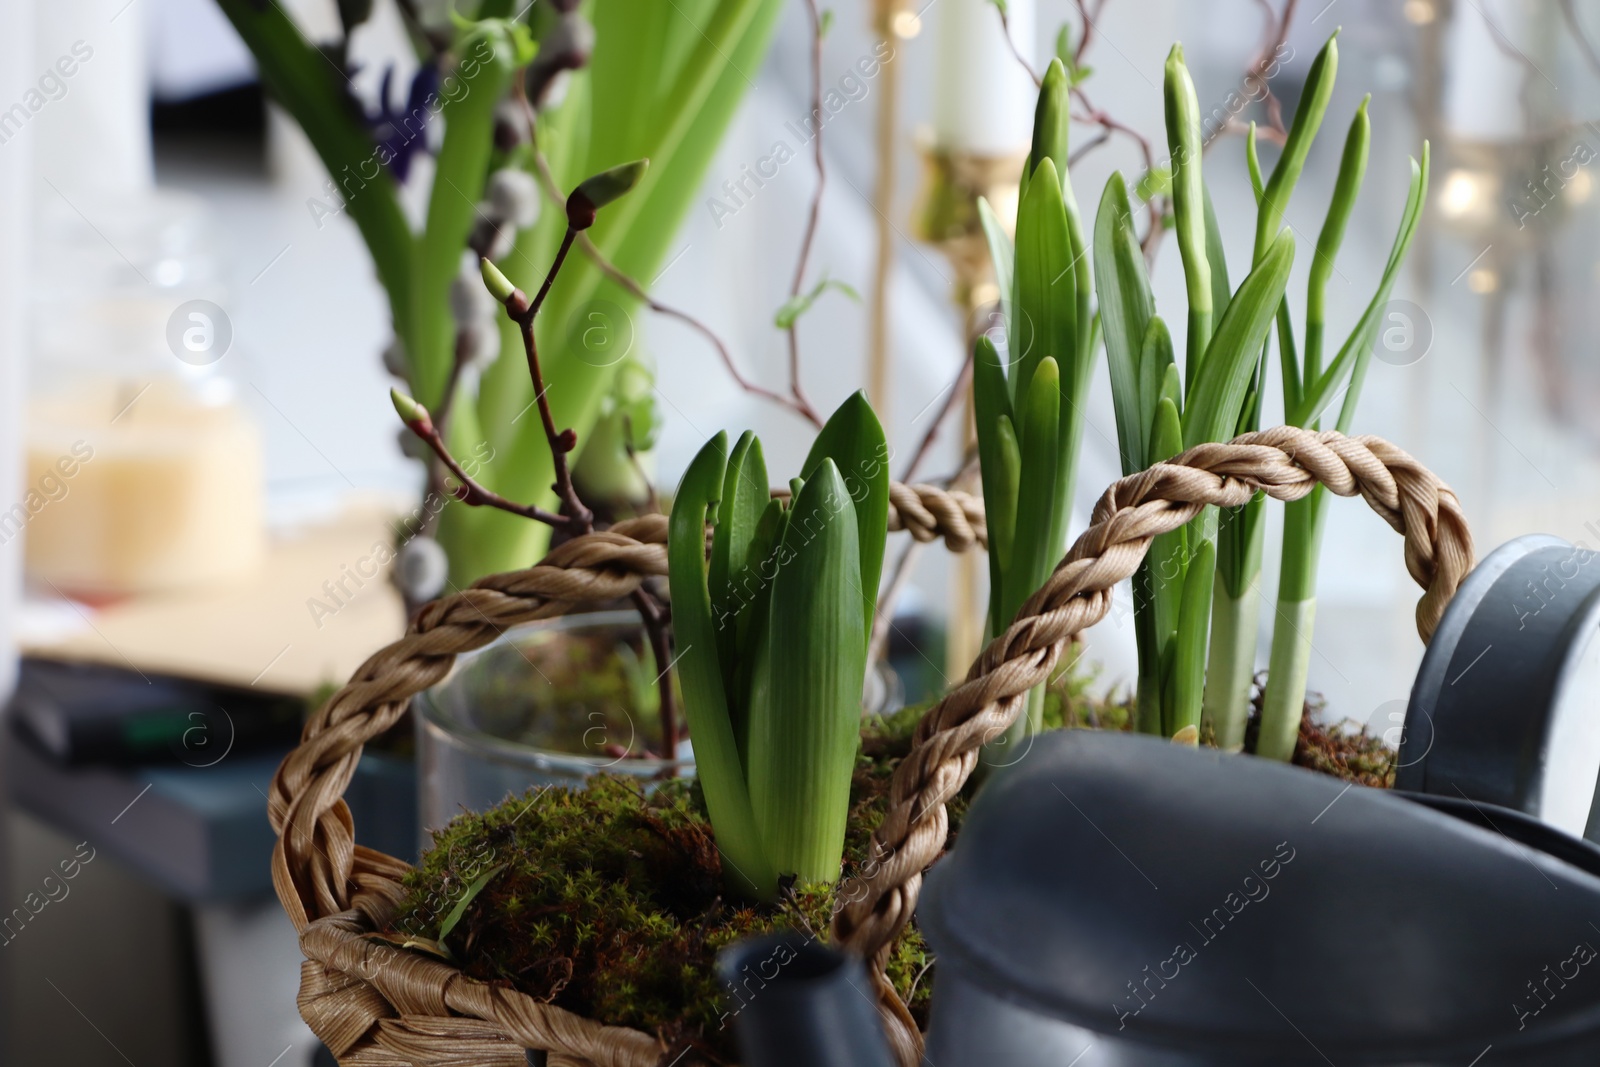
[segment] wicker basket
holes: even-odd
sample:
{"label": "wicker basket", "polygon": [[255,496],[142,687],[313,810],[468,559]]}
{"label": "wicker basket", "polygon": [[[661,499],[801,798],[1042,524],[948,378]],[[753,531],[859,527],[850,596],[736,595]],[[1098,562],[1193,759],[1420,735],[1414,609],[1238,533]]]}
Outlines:
{"label": "wicker basket", "polygon": [[[665,1051],[653,1035],[592,1021],[505,988],[471,980],[443,962],[362,938],[387,926],[401,901],[405,862],[354,844],[351,814],[341,798],[366,742],[393,725],[413,695],[443,679],[457,654],[481,647],[510,626],[627,595],[642,579],[666,573],[666,519],[651,515],[563,544],[530,570],[494,576],[420,611],[407,635],[368,659],[345,687],[316,712],[274,778],[269,814],[279,838],[273,856],[274,887],[298,931],[304,955],[298,1007],[313,1030],[346,1065],[521,1067],[525,1048],[548,1051],[550,1064],[577,1067],[653,1067]],[[1028,690],[1048,678],[1069,639],[1107,614],[1113,586],[1134,573],[1153,537],[1180,527],[1207,505],[1240,506],[1260,490],[1279,500],[1299,499],[1320,483],[1341,496],[1360,494],[1404,538],[1407,569],[1425,591],[1416,611],[1419,632],[1426,641],[1473,559],[1470,536],[1455,494],[1409,455],[1381,439],[1281,428],[1197,448],[1110,486],[1093,512],[1092,523],[1007,631],[990,642],[963,682],[926,715],[892,781],[889,808],[873,839],[876,864],[834,918],[832,939],[866,958],[875,978],[881,1015],[899,1063],[915,1067],[922,1038],[883,972],[882,960],[915,909],[924,870],[941,854],[947,835],[946,804],[972,773],[982,741],[1003,732],[1019,714]],[[961,493],[895,484],[890,526],[962,551],[984,542],[982,505]]]}

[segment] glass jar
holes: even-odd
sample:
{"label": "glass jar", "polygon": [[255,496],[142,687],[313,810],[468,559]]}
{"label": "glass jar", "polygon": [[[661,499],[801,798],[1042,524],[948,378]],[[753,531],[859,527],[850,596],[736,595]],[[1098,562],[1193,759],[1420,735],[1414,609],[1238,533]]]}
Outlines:
{"label": "glass jar", "polygon": [[[661,753],[656,667],[638,616],[629,610],[566,616],[513,628],[485,648],[458,657],[450,677],[416,697],[419,825],[424,850],[430,845],[429,833],[464,811],[484,811],[511,796],[548,786],[576,788],[597,772],[628,775],[647,783],[694,772],[693,748],[686,737],[669,759]],[[898,707],[903,690],[893,670],[881,662],[869,669],[864,685],[863,714],[885,714]]]}
{"label": "glass jar", "polygon": [[414,704],[418,733],[419,825],[424,836],[464,811],[484,811],[512,795],[547,786],[580,787],[589,776],[600,772],[628,775],[647,781],[693,772],[692,752],[686,739],[671,759],[661,755],[656,670],[641,623],[633,612],[619,611],[567,616],[514,628],[483,649],[459,657],[449,678],[418,696]]}

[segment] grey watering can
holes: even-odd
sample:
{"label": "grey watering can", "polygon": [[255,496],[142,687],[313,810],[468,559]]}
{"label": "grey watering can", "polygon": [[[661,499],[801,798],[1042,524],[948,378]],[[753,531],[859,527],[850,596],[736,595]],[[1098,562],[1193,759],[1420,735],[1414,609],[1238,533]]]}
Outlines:
{"label": "grey watering can", "polygon": [[[1308,1067],[1319,1065],[1593,1067],[1600,1054],[1600,849],[1524,816],[1480,803],[1419,802],[1271,762],[1178,746],[1143,737],[1074,729],[1039,738],[1026,760],[990,779],[966,818],[958,845],[930,874],[917,919],[938,958],[926,1062],[933,1067]],[[859,965],[811,944],[807,963],[775,978],[737,1017],[748,1067],[830,1063],[877,1067],[889,1063]]]}

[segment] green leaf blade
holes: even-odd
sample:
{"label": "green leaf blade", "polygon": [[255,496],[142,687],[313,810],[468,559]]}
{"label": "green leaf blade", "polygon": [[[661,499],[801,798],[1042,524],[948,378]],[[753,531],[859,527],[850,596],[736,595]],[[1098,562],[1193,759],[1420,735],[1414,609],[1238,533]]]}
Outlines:
{"label": "green leaf blade", "polygon": [[825,459],[833,462],[853,503],[853,525],[859,540],[858,561],[865,633],[871,633],[886,542],[889,499],[889,451],[883,428],[864,393],[858,391],[844,401],[828,420],[814,442],[801,471],[808,480]]}
{"label": "green leaf blade", "polygon": [[1001,613],[1002,625],[1008,625],[1026,600],[1034,594],[1058,561],[1059,554],[1053,542],[1055,487],[1060,457],[1058,443],[1060,412],[1060,373],[1055,360],[1047,356],[1037,367],[1020,410],[1020,465],[1012,565],[1007,569]]}
{"label": "green leaf blade", "polygon": [[858,748],[868,626],[855,606],[857,589],[862,583],[855,509],[845,479],[831,458],[824,458],[793,501],[772,594],[762,704],[754,710],[750,741],[750,787],[757,824],[776,870],[810,882],[834,882],[839,877],[849,805],[850,781]]}
{"label": "green leaf blade", "polygon": [[1110,376],[1123,475],[1133,474],[1147,466],[1148,427],[1153,416],[1154,397],[1141,392],[1139,370],[1145,337],[1155,308],[1147,268],[1132,232],[1131,207],[1121,174],[1114,172],[1104,188],[1096,217],[1092,260]]}
{"label": "green leaf blade", "polygon": [[1185,446],[1230,439],[1235,429],[1259,353],[1281,302],[1293,261],[1294,241],[1288,230],[1279,235],[1255,269],[1243,280],[1207,348],[1205,372],[1198,376],[1183,412]]}
{"label": "green leaf blade", "polygon": [[1031,182],[1019,208],[1016,236],[1015,304],[1020,336],[1011,336],[1013,369],[1009,380],[1014,404],[1019,406],[1037,366],[1046,357],[1054,358],[1060,366],[1073,366],[1077,339],[1077,298],[1072,242],[1062,190],[1052,159],[1041,159],[1036,174],[1041,180]]}
{"label": "green leaf blade", "polygon": [[726,472],[727,435],[718,433],[696,455],[680,483],[669,522],[668,561],[674,632],[678,648],[677,668],[684,695],[684,712],[693,740],[697,772],[730,885],[746,895],[767,900],[776,893],[776,881],[759,834],[727,702],[709,591],[705,546],[705,521],[712,508],[719,503]]}

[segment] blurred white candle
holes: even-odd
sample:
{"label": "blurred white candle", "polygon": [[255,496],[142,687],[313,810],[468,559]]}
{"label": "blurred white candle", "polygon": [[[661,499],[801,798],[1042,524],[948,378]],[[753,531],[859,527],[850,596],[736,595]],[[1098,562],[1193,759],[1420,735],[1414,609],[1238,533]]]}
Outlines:
{"label": "blurred white candle", "polygon": [[75,0],[69,3],[40,1],[31,74],[37,99],[24,96],[37,137],[36,172],[70,197],[75,192],[117,195],[143,193],[153,185],[146,11],[149,5],[118,0]]}
{"label": "blurred white candle", "polygon": [[[934,124],[937,148],[988,156],[1006,156],[1029,147],[1037,91],[1030,77],[1019,63],[1003,32],[1000,16],[991,0],[941,0],[937,3],[939,60],[936,75]],[[1008,0],[1008,19],[1013,40],[1031,64],[1034,60],[1036,0]]]}

